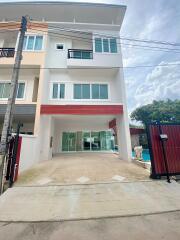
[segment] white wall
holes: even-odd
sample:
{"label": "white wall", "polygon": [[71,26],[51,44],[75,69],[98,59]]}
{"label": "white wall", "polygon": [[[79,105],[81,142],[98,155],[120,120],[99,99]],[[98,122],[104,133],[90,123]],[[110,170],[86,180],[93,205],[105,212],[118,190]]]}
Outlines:
{"label": "white wall", "polygon": [[36,163],[37,163],[39,159],[38,160],[37,151],[37,138],[36,136],[24,135],[19,135],[22,136],[22,141],[20,157],[19,169],[19,173],[20,173],[25,170],[29,169],[31,167]]}
{"label": "white wall", "polygon": [[[66,71],[68,70],[49,71],[46,75],[44,81],[43,92],[43,96],[42,103],[45,104],[104,104],[117,103],[121,103],[122,98],[121,95],[121,89],[116,89],[117,85],[117,74],[117,70],[100,70],[96,69],[98,70],[72,70]],[[73,84],[75,84],[76,83],[102,83],[108,84],[109,95],[109,99],[101,100],[97,100],[91,99],[87,100],[81,99],[83,100],[74,100],[73,97]],[[54,82],[65,83],[65,98],[63,99],[55,100],[51,99],[52,83]],[[118,80],[119,82],[121,79]]]}

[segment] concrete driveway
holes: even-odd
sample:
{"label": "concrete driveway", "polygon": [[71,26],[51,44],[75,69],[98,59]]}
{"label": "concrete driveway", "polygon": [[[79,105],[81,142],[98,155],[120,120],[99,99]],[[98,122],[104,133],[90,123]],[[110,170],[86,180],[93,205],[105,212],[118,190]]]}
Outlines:
{"label": "concrete driveway", "polygon": [[32,186],[41,185],[78,184],[106,182],[129,181],[149,180],[149,172],[133,163],[130,163],[120,160],[117,154],[109,153],[69,153],[67,154],[60,154],[54,157],[52,160],[39,163],[29,170],[24,172],[20,175],[18,180],[15,185],[17,186],[34,185]]}

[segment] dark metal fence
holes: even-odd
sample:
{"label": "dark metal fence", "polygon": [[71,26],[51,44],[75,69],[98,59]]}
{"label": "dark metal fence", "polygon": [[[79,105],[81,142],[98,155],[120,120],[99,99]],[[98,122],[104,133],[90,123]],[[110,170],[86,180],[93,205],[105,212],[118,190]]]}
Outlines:
{"label": "dark metal fence", "polygon": [[169,182],[169,176],[176,175],[180,175],[180,124],[164,123],[151,123],[147,125],[147,130],[149,149],[150,150],[151,164],[152,169],[151,172],[151,177],[154,178],[159,178],[162,176],[167,176]]}
{"label": "dark metal fence", "polygon": [[0,48],[0,58],[5,57],[9,58],[10,57],[14,57],[15,52],[15,48]]}

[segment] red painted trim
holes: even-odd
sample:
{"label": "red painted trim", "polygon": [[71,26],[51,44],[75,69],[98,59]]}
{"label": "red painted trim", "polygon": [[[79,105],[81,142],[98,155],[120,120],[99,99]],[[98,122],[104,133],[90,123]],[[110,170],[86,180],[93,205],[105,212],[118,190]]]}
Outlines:
{"label": "red painted trim", "polygon": [[19,167],[20,157],[21,149],[22,141],[22,137],[20,136],[19,135],[18,146],[16,158],[16,164],[15,169],[14,182],[17,180],[18,176]]}
{"label": "red painted trim", "polygon": [[61,114],[80,115],[109,115],[113,114],[117,115],[119,114],[123,114],[123,105],[41,105],[41,114]]}

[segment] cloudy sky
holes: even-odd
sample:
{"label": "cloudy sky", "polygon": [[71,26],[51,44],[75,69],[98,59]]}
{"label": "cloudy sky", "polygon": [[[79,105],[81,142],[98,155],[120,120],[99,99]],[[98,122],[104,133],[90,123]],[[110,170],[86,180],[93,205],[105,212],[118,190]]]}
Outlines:
{"label": "cloudy sky", "polygon": [[[180,66],[174,64],[180,64],[180,50],[175,52],[175,50],[171,51],[154,51],[140,48],[133,46],[128,46],[123,45],[123,61],[125,67],[142,66],[147,65],[172,64],[171,66],[161,67],[156,66],[147,68],[142,67],[132,68],[125,68],[124,71],[127,90],[128,107],[129,113],[138,106],[152,102],[152,100],[167,99],[167,98],[174,99],[180,98]],[[180,0],[78,0],[84,2],[96,2],[119,3],[127,6],[127,10],[121,31],[121,36],[130,38],[154,40],[180,43]],[[148,46],[163,48],[173,48],[170,46],[148,44]],[[136,42],[123,42],[130,44],[143,44]],[[176,48],[180,48],[180,44]],[[73,1],[71,0],[63,0],[66,1]],[[6,0],[0,0],[4,2]]]}
{"label": "cloudy sky", "polygon": [[[121,32],[121,36],[135,38],[164,41],[180,43],[180,0],[157,0],[153,1],[147,0],[126,0],[122,1],[119,1],[128,6]],[[174,99],[180,98],[180,66],[173,65],[166,67],[158,67],[126,69],[124,70],[127,89],[128,105],[129,113],[135,108],[141,105],[149,103],[154,99],[156,100],[169,98]],[[180,64],[180,53],[176,53],[171,51],[167,52],[138,49],[134,47],[127,47],[123,46],[123,56],[124,66],[134,66],[155,65],[167,63],[170,64]],[[158,47],[172,48],[171,46],[159,45]],[[138,43],[132,42],[132,44],[140,44]],[[157,46],[152,44],[148,46]],[[176,49],[179,48],[177,45]]]}

